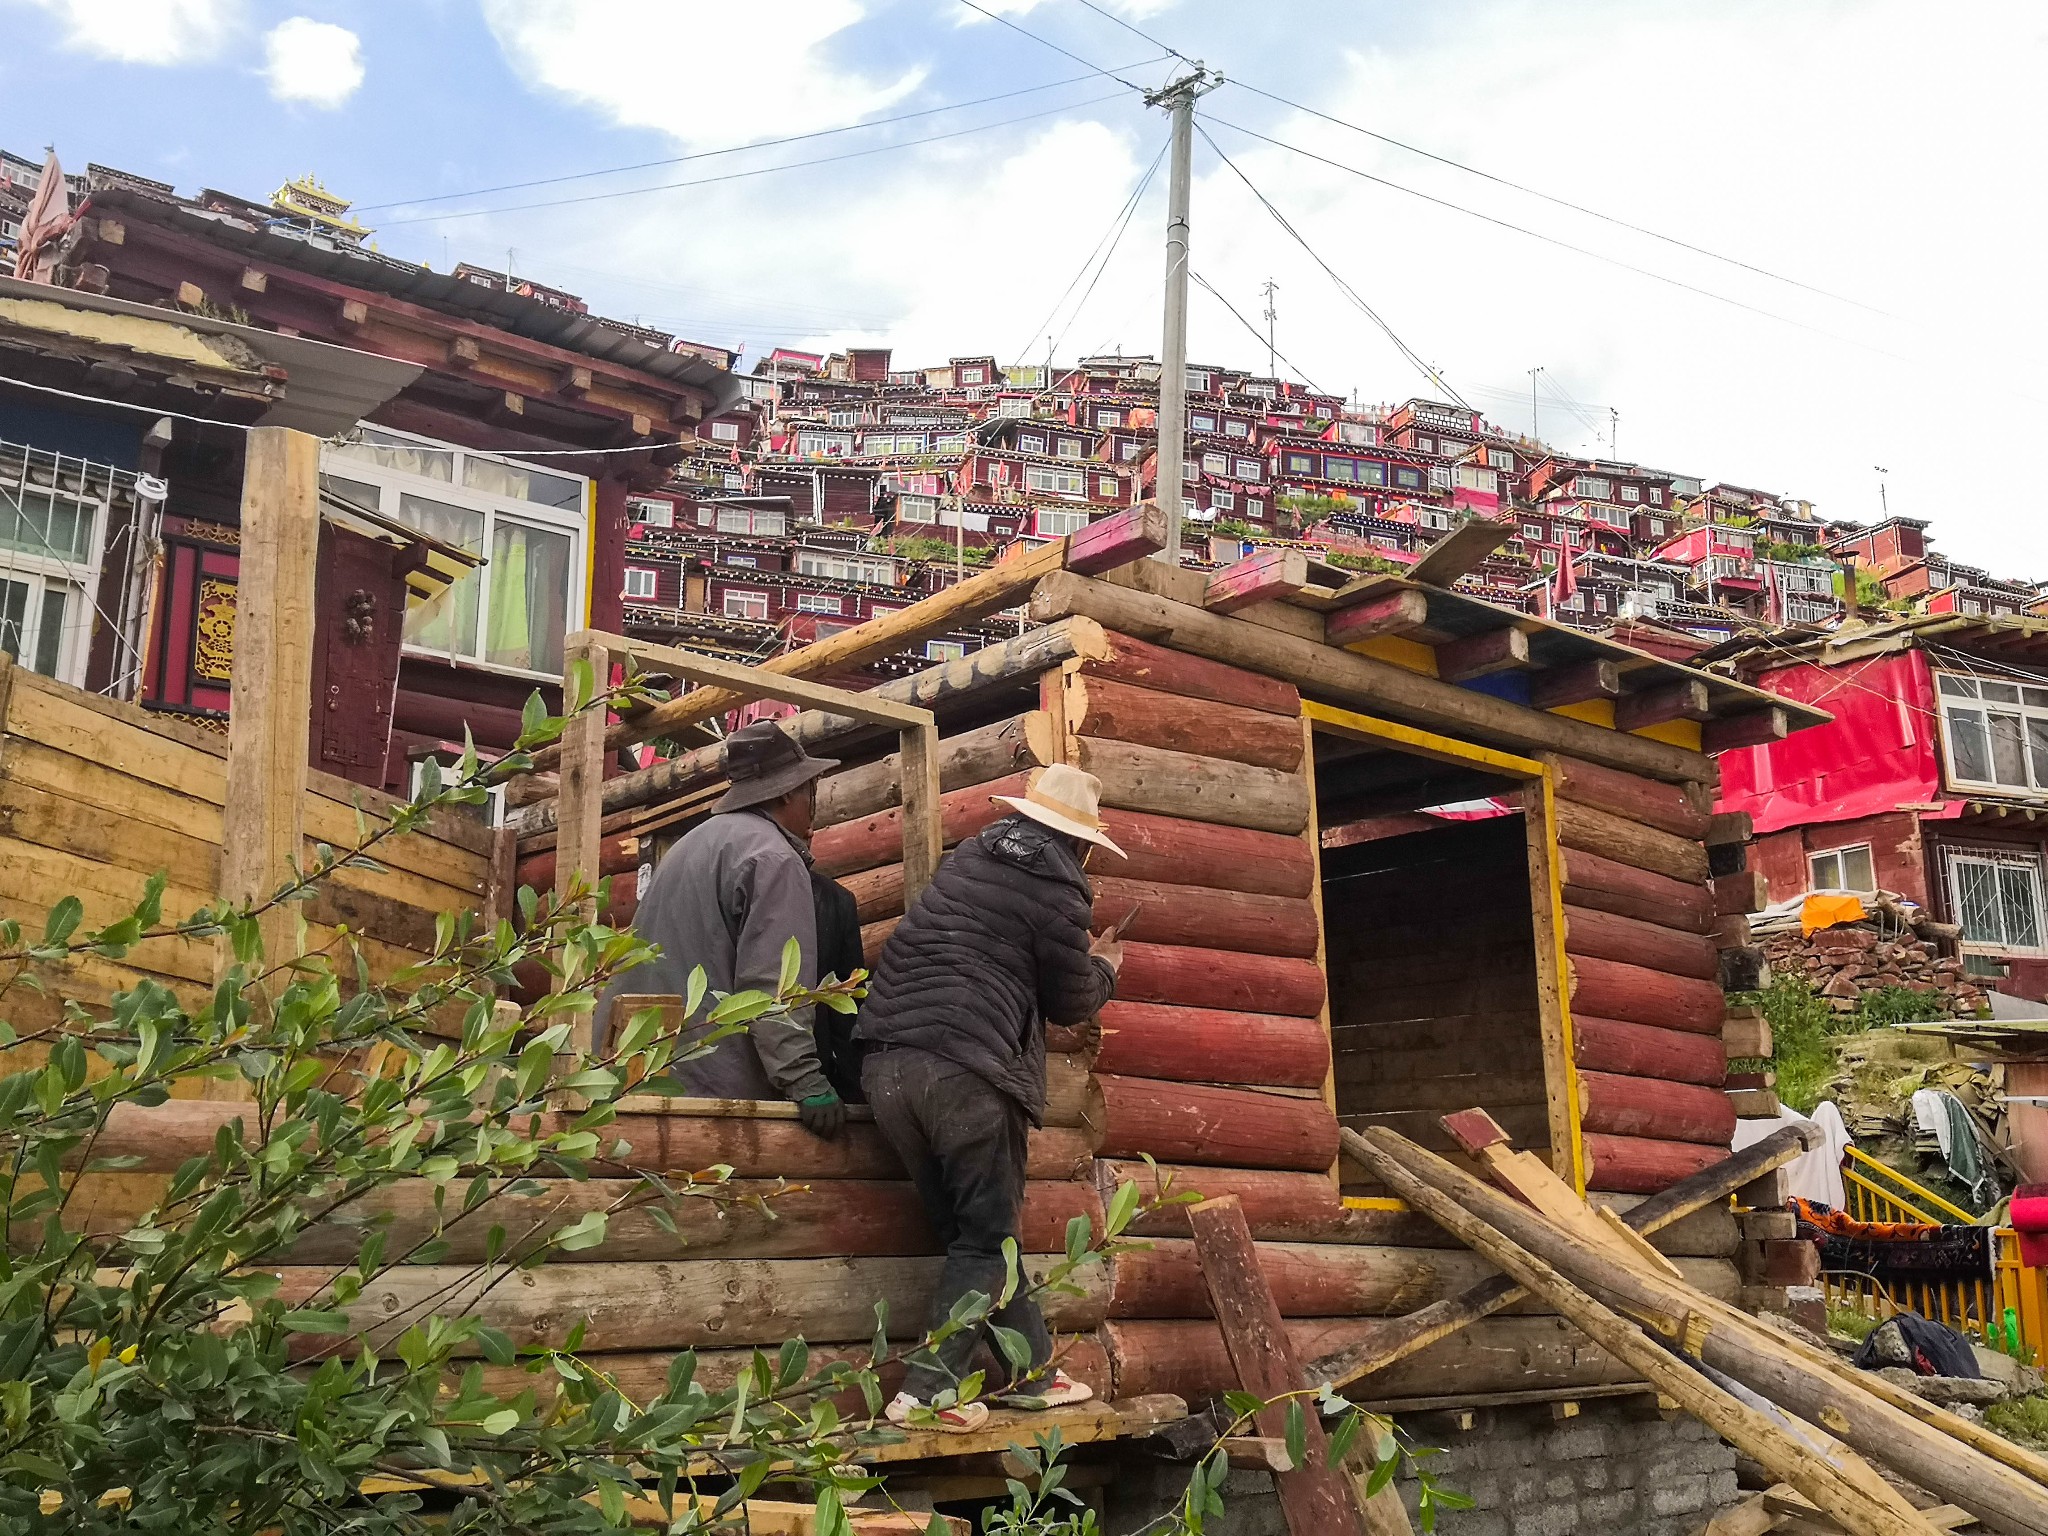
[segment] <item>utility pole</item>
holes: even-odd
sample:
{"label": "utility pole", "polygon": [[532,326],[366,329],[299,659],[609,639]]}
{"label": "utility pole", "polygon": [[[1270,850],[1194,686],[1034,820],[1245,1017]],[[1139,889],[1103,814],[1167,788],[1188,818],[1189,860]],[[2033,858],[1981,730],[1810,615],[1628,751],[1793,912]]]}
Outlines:
{"label": "utility pole", "polygon": [[1167,542],[1155,558],[1176,568],[1179,564],[1183,516],[1183,466],[1186,443],[1186,329],[1189,258],[1189,210],[1194,102],[1223,81],[1199,62],[1188,73],[1146,98],[1148,105],[1164,107],[1171,113],[1171,156],[1166,244],[1166,271],[1155,497],[1164,515]]}
{"label": "utility pole", "polygon": [[1263,317],[1267,323],[1268,335],[1268,377],[1277,377],[1276,362],[1275,328],[1277,317],[1275,298],[1278,284],[1269,277],[1260,289],[1266,301]]}
{"label": "utility pole", "polygon": [[1610,453],[1618,462],[1618,408],[1610,406]]}
{"label": "utility pole", "polygon": [[1537,376],[1546,369],[1540,365],[1527,370],[1531,379],[1532,403],[1532,439],[1540,442],[1540,424],[1537,393]]}
{"label": "utility pole", "polygon": [[1880,488],[1881,515],[1888,518],[1888,500],[1886,482],[1882,477],[1887,476],[1889,472],[1887,468],[1880,466],[1873,466],[1874,471],[1880,475]]}

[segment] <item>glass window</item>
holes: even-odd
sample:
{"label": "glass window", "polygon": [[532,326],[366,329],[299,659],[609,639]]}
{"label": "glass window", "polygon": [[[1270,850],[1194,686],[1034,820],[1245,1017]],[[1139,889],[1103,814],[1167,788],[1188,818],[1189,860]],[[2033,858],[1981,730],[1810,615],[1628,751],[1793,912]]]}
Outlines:
{"label": "glass window", "polygon": [[1213,433],[1216,429],[1216,417],[1198,414],[1189,416],[1189,426],[1192,431],[1208,433]]}
{"label": "glass window", "polygon": [[1408,467],[1396,467],[1396,485],[1405,488],[1419,488],[1421,484],[1421,476],[1418,470]]}
{"label": "glass window", "polygon": [[496,665],[559,674],[563,667],[564,640],[569,629],[568,597],[574,542],[569,534],[500,517],[493,530],[491,562],[486,572],[489,580],[489,612],[484,660]]}
{"label": "glass window", "polygon": [[1357,483],[1358,464],[1354,460],[1333,457],[1325,459],[1325,478],[1344,483]]}
{"label": "glass window", "polygon": [[1235,496],[1233,492],[1219,490],[1212,493],[1210,499],[1211,510],[1219,510],[1226,511],[1235,509]]}
{"label": "glass window", "polygon": [[796,601],[796,610],[805,612],[839,614],[843,612],[843,601],[837,594],[807,593],[798,593]]}
{"label": "glass window", "polygon": [[26,575],[0,577],[0,654],[7,654],[41,675],[57,678],[64,651],[65,616],[72,591],[67,585]]}
{"label": "glass window", "polygon": [[[422,602],[409,604],[403,626],[403,639],[410,644],[434,651],[474,656],[478,647],[477,626],[483,583],[483,571],[474,568]],[[407,492],[400,495],[398,519],[422,533],[473,554],[483,554],[488,517],[484,511]]]}
{"label": "glass window", "polygon": [[1490,448],[1487,452],[1487,463],[1490,468],[1502,471],[1512,472],[1515,467],[1513,452],[1504,449]]}
{"label": "glass window", "polygon": [[1143,445],[1137,441],[1124,441],[1120,446],[1120,458],[1126,461],[1131,461],[1139,458],[1142,452]]}
{"label": "glass window", "polygon": [[1019,450],[1028,453],[1044,453],[1046,442],[1044,436],[1024,435],[1019,437]]}
{"label": "glass window", "polygon": [[709,431],[711,440],[725,442],[737,442],[740,434],[739,424],[735,422],[721,421],[711,423]]}
{"label": "glass window", "polygon": [[455,478],[455,450],[419,443],[367,427],[359,427],[353,440],[328,446],[326,452],[398,472],[452,484]]}
{"label": "glass window", "polygon": [[1809,857],[1810,888],[1816,890],[1842,890],[1873,893],[1876,889],[1870,845],[1856,845],[1814,854]]}
{"label": "glass window", "polygon": [[966,653],[965,643],[959,641],[929,640],[925,643],[924,652],[927,659],[945,661],[961,659]]}
{"label": "glass window", "polygon": [[563,510],[580,510],[583,504],[585,482],[574,478],[547,473],[499,460],[464,454],[462,462],[462,483],[472,489]]}
{"label": "glass window", "polygon": [[664,498],[636,496],[627,498],[626,504],[628,515],[634,522],[650,526],[673,527],[674,521],[675,505]]}
{"label": "glass window", "polygon": [[1935,675],[1949,757],[1950,779],[1957,784],[1981,785],[2023,794],[2048,790],[2048,708],[2036,704],[2036,698],[2048,701],[2048,691],[2006,682],[1942,673]]}
{"label": "glass window", "polygon": [[1291,452],[1284,455],[1286,471],[1292,474],[1312,475],[1315,471],[1315,464],[1312,455]]}
{"label": "glass window", "polygon": [[1121,424],[1121,412],[1111,409],[1098,409],[1094,415],[1095,424],[1099,427],[1115,427]]}
{"label": "glass window", "polygon": [[625,570],[623,594],[626,599],[653,601],[657,594],[657,572],[653,569],[628,566]]}
{"label": "glass window", "polygon": [[70,563],[83,563],[90,558],[99,502],[85,501],[68,494],[26,490],[0,492],[0,547]]}
{"label": "glass window", "polygon": [[1054,494],[1085,496],[1085,476],[1081,471],[1029,465],[1026,470],[1025,483],[1029,489]]}
{"label": "glass window", "polygon": [[1242,420],[1226,419],[1223,424],[1223,434],[1229,437],[1244,438],[1249,437],[1249,425]]}
{"label": "glass window", "polygon": [[1049,538],[1063,536],[1077,532],[1088,525],[1089,516],[1085,511],[1047,508],[1035,510],[1033,531],[1035,536]]}
{"label": "glass window", "polygon": [[1239,458],[1234,461],[1234,477],[1241,480],[1259,480],[1263,471],[1261,462],[1255,459]]}
{"label": "glass window", "polygon": [[723,594],[722,609],[725,616],[744,619],[764,620],[768,617],[769,601],[766,593],[754,591],[728,590]]}
{"label": "glass window", "polygon": [[1226,455],[1214,452],[1206,452],[1201,457],[1201,467],[1204,472],[1221,475],[1229,473],[1229,463]]}
{"label": "glass window", "polygon": [[1057,440],[1056,454],[1060,459],[1077,460],[1083,457],[1083,443],[1077,439],[1063,437]]}
{"label": "glass window", "polygon": [[1962,928],[1964,945],[1996,950],[2034,950],[2043,947],[2041,864],[2038,856],[1959,852],[1950,854],[1949,871],[1956,916]]}
{"label": "glass window", "polygon": [[1097,496],[1112,497],[1119,494],[1119,485],[1117,479],[1112,476],[1097,476]]}
{"label": "glass window", "polygon": [[1630,484],[1625,484],[1620,487],[1619,496],[1621,501],[1625,503],[1638,503],[1641,499],[1641,491],[1637,486]]}

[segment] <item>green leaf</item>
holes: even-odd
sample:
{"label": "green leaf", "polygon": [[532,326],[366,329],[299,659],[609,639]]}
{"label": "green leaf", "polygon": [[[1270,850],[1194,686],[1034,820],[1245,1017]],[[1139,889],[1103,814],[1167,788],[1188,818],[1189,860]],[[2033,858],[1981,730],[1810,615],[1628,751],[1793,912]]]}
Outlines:
{"label": "green leaf", "polygon": [[1134,1182],[1126,1181],[1118,1186],[1106,1213],[1105,1224],[1105,1235],[1112,1237],[1119,1235],[1125,1230],[1137,1209],[1140,1196],[1139,1186]]}
{"label": "green leaf", "polygon": [[1299,1469],[1307,1467],[1306,1436],[1306,1412],[1300,1398],[1288,1401],[1285,1422],[1285,1443],[1289,1459],[1293,1467]]}
{"label": "green leaf", "polygon": [[1360,1419],[1356,1413],[1347,1413],[1339,1421],[1329,1435],[1326,1457],[1326,1465],[1334,1466],[1341,1462],[1357,1436]]}
{"label": "green leaf", "polygon": [[1223,1394],[1223,1402],[1226,1410],[1234,1420],[1248,1419],[1264,1409],[1266,1401],[1258,1396],[1240,1391],[1230,1391]]}
{"label": "green leaf", "polygon": [[293,1309],[285,1312],[280,1320],[282,1326],[291,1332],[323,1334],[344,1334],[350,1331],[351,1324],[346,1314],[330,1310]]}
{"label": "green leaf", "polygon": [[777,989],[778,996],[789,994],[797,985],[801,970],[802,953],[796,937],[792,936],[785,944],[782,952],[780,973]]}
{"label": "green leaf", "polygon": [[66,895],[49,910],[42,940],[43,946],[54,947],[66,945],[85,915],[82,902],[76,895]]}
{"label": "green leaf", "polygon": [[522,1416],[517,1410],[508,1408],[493,1412],[482,1420],[479,1426],[483,1432],[494,1437],[501,1436],[516,1428],[519,1424]]}
{"label": "green leaf", "polygon": [[605,1241],[607,1217],[604,1211],[588,1211],[581,1216],[578,1221],[557,1231],[551,1240],[554,1246],[565,1252],[574,1252],[595,1247]]}

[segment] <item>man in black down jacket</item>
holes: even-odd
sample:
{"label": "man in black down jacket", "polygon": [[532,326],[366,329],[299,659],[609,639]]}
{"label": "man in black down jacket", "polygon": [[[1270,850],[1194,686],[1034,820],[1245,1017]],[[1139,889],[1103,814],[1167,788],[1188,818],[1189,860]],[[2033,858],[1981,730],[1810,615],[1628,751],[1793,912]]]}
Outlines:
{"label": "man in black down jacket", "polygon": [[[1043,770],[1023,797],[995,797],[1015,811],[955,848],[887,941],[876,966],[858,1031],[868,1050],[862,1076],[877,1126],[908,1168],[947,1256],[928,1321],[935,1328],[970,1291],[995,1299],[1005,1286],[1004,1241],[1015,1236],[1024,1192],[1028,1128],[1041,1124],[1046,1097],[1045,1024],[1083,1024],[1110,998],[1122,950],[1110,932],[1091,936],[1092,891],[1082,865],[1091,843],[1123,855],[1101,829],[1098,780],[1075,768],[1056,764]],[[969,1374],[979,1330],[964,1330],[912,1362],[903,1390],[887,1408],[891,1421],[966,1433],[986,1420],[985,1404],[936,1402]],[[1051,1340],[1036,1302],[1022,1295],[989,1319],[1023,1338],[1031,1353],[1029,1393],[1050,1405],[1086,1400],[1091,1389],[1049,1365]]]}

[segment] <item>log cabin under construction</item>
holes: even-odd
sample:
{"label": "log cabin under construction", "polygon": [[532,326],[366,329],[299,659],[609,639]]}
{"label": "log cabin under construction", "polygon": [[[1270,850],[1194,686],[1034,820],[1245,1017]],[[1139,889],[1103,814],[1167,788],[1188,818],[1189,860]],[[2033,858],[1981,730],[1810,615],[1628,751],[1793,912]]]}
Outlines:
{"label": "log cabin under construction", "polygon": [[[870,960],[944,847],[990,823],[1036,767],[1064,760],[1099,776],[1108,830],[1130,857],[1094,867],[1098,919],[1135,917],[1097,1048],[1053,1030],[1047,1125],[1032,1135],[1021,1245],[1033,1257],[1059,1254],[1067,1225],[1127,1179],[1240,1198],[1299,1357],[1323,1361],[1489,1274],[1489,1266],[1338,1158],[1338,1126],[1385,1125],[1444,1149],[1439,1114],[1481,1104],[1577,1188],[1623,1208],[1726,1156],[1731,1136],[1716,950],[1723,915],[1752,908],[1754,877],[1713,880],[1705,847],[1719,751],[1826,720],[1823,712],[1450,591],[1455,568],[1349,581],[1286,550],[1210,574],[1137,558],[1160,543],[1157,511],[1146,505],[1015,557],[922,603],[755,668],[695,674],[702,685],[628,721],[571,725],[555,798],[532,800],[498,833],[451,818],[383,875],[341,888],[326,919],[372,934],[394,964],[428,943],[437,906],[512,909],[516,886],[644,870],[723,790],[717,747],[606,777],[610,749],[763,697],[825,704],[783,722],[807,746],[843,760],[821,786],[814,856],[857,896]],[[802,1131],[784,1104],[634,1099],[618,1123],[638,1162],[675,1171],[727,1165],[742,1192],[776,1192],[771,1212],[708,1205],[675,1236],[629,1211],[602,1243],[490,1289],[476,1305],[522,1346],[559,1342],[575,1322],[627,1392],[659,1392],[676,1350],[700,1350],[699,1380],[730,1378],[755,1347],[802,1335],[819,1358],[863,1356],[884,1298],[893,1334],[915,1337],[939,1262],[914,1192],[869,1123],[828,1144]],[[24,675],[0,701],[0,795],[101,797],[114,816],[14,819],[8,843],[35,844],[46,875],[83,886],[93,921],[173,852],[202,892],[239,861],[219,742]],[[1150,1248],[1118,1256],[1047,1307],[1069,1369],[1105,1402],[1069,1440],[1133,1434],[1237,1384],[1178,1207],[1137,1223]],[[1352,1395],[1392,1409],[1617,1391],[1633,1378],[1561,1319],[1523,1302],[1362,1378]],[[1001,611],[1023,618],[1017,638],[855,696],[817,685],[933,630]],[[233,1105],[178,1101],[157,1110],[144,1163],[79,1202],[107,1230],[132,1217],[149,1177],[208,1144]],[[1701,1289],[1734,1298],[1736,1226],[1724,1202],[1665,1229],[1655,1240]],[[352,1306],[373,1338],[380,1319],[468,1305],[441,1264],[388,1271]],[[312,1230],[281,1275],[287,1296],[320,1286],[353,1231]],[[571,637],[571,659],[641,653],[649,670],[689,669],[679,654],[590,632]],[[142,951],[94,978],[102,992],[141,968],[189,990],[208,977]],[[310,837],[344,786],[314,778],[290,821]],[[426,1188],[377,1197],[409,1229],[435,1219]],[[550,1189],[570,1215],[616,1198],[615,1180]],[[66,752],[99,764],[86,780],[15,781]],[[608,916],[629,921],[636,884],[615,878]]]}

